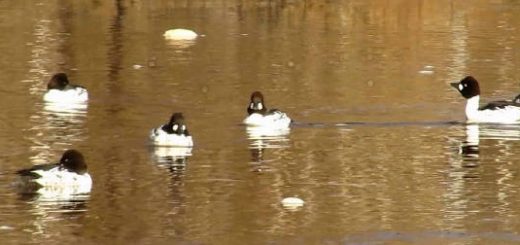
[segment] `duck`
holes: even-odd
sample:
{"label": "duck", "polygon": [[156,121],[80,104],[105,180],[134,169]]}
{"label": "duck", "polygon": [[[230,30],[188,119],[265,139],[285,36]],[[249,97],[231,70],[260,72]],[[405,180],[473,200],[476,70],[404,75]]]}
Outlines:
{"label": "duck", "polygon": [[512,102],[516,103],[520,103],[520,94],[516,96],[512,101]]}
{"label": "duck", "polygon": [[86,88],[82,86],[73,84],[70,83],[66,74],[64,73],[55,73],[52,77],[47,84],[47,92],[45,93],[43,98],[45,102],[60,103],[83,103],[88,101],[88,92]]}
{"label": "duck", "polygon": [[266,127],[275,129],[284,128],[288,128],[292,121],[287,115],[287,114],[277,109],[272,109],[268,110],[265,103],[263,93],[256,91],[251,94],[250,98],[250,102],[247,109],[248,116],[242,121],[246,126],[259,127]]}
{"label": "duck", "polygon": [[188,147],[193,147],[193,142],[192,137],[189,132],[187,128],[183,114],[175,111],[172,115],[168,123],[156,128],[152,129],[150,133],[150,138],[154,146],[165,146]]}
{"label": "duck", "polygon": [[77,150],[71,149],[64,152],[59,162],[55,163],[35,165],[29,168],[19,170],[15,173],[19,176],[18,186],[28,193],[37,192],[44,190],[43,192],[47,192],[50,190],[60,190],[68,189],[67,193],[78,194],[89,193],[92,187],[92,179],[87,170],[87,166],[83,154]]}
{"label": "duck", "polygon": [[468,123],[486,123],[509,124],[516,124],[520,123],[520,101],[518,96],[512,100],[503,100],[490,102],[484,106],[480,106],[480,89],[478,81],[472,76],[467,76],[458,82],[450,83],[451,86],[457,89],[466,100],[465,113]]}

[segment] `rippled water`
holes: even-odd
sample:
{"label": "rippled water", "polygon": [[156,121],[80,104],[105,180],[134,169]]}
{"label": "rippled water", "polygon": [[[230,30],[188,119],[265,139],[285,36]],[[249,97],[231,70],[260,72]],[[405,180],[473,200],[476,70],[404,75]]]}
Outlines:
{"label": "rippled water", "polygon": [[[339,244],[514,244],[520,242],[519,160],[520,126],[464,125],[463,98],[447,84],[471,73],[480,80],[484,100],[512,98],[518,94],[520,4],[511,1],[323,1],[53,1],[0,1],[0,85],[0,237],[3,244],[61,244],[69,242],[84,244],[154,244],[171,243],[204,244]],[[71,199],[50,199],[40,195],[20,195],[12,187],[16,170],[36,164],[57,161],[64,149],[76,148],[85,154],[94,185],[91,194]],[[268,106],[285,110],[296,122],[290,130],[274,133],[254,131],[241,126],[251,91],[262,90]],[[54,72],[66,72],[72,81],[88,87],[91,98],[87,107],[60,108],[42,103],[46,82]],[[167,121],[173,111],[183,111],[196,144],[192,151],[151,147],[147,139],[149,130]],[[161,36],[165,30],[177,27],[190,28],[203,35],[194,42],[168,42]],[[306,204],[296,210],[284,208],[279,201],[286,197],[300,197]]]}

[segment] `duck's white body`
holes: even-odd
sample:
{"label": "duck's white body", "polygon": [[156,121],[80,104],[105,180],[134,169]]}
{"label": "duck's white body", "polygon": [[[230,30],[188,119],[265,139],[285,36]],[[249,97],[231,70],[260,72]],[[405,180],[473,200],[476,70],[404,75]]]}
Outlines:
{"label": "duck's white body", "polygon": [[479,103],[480,97],[479,95],[467,99],[465,111],[466,116],[468,122],[481,123],[489,123],[512,124],[520,124],[520,106],[509,105],[490,109],[479,109]]}
{"label": "duck's white body", "polygon": [[277,129],[284,128],[288,128],[292,120],[284,113],[280,111],[275,111],[265,115],[258,113],[253,113],[244,119],[243,123],[247,125],[247,126],[262,127]]}
{"label": "duck's white body", "polygon": [[32,171],[42,177],[33,180],[33,181],[44,187],[51,187],[55,188],[64,187],[76,187],[81,190],[84,190],[84,192],[89,192],[92,186],[92,181],[91,176],[87,173],[79,174],[55,167],[55,168],[48,170],[38,170]]}
{"label": "duck's white body", "polygon": [[75,88],[63,89],[65,90],[55,89],[49,89],[44,95],[44,101],[48,102],[57,103],[83,103],[88,101],[88,93],[86,89],[82,87],[73,87]]}
{"label": "duck's white body", "polygon": [[150,139],[154,145],[159,146],[167,146],[188,147],[192,147],[193,143],[192,136],[181,135],[175,134],[169,134],[162,129],[162,127],[157,127],[159,128],[153,129],[151,130],[150,135]]}
{"label": "duck's white body", "polygon": [[92,186],[92,181],[91,177],[88,173],[78,174],[56,166],[56,167],[46,170],[41,169],[30,171],[33,173],[38,175],[38,177],[22,177],[20,181],[16,185],[22,189],[28,188],[32,189],[35,182],[40,187],[36,189],[36,193],[61,196],[68,194],[79,194],[90,193]]}

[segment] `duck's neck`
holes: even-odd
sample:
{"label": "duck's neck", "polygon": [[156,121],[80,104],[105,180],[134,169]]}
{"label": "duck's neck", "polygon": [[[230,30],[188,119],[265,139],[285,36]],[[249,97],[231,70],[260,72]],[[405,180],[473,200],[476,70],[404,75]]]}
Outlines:
{"label": "duck's neck", "polygon": [[480,96],[478,95],[476,96],[474,96],[468,99],[467,100],[465,111],[467,118],[469,119],[473,118],[473,114],[474,115],[478,112],[479,108],[479,104]]}

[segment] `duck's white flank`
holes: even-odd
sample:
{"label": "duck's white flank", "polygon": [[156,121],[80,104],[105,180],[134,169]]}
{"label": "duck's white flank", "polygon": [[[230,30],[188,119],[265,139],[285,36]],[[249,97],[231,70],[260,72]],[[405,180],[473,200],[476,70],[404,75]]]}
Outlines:
{"label": "duck's white flank", "polygon": [[153,144],[157,146],[169,146],[188,147],[192,147],[193,145],[193,141],[191,136],[180,135],[176,134],[169,134],[162,129],[162,127],[158,127],[160,128],[152,129],[150,133],[150,138]]}
{"label": "duck's white flank", "polygon": [[263,115],[259,113],[253,113],[246,118],[244,119],[243,123],[249,126],[264,127],[275,128],[286,128],[290,126],[291,120],[286,114],[280,111],[276,111],[266,115]]}
{"label": "duck's white flank", "polygon": [[56,167],[49,170],[38,170],[32,171],[41,177],[32,180],[40,185],[45,188],[57,189],[64,188],[71,188],[75,189],[79,193],[87,193],[91,191],[92,185],[92,181],[91,177],[88,173],[80,174],[68,171],[59,167]]}
{"label": "duck's white flank", "polygon": [[520,107],[516,106],[505,106],[502,108],[491,109],[479,110],[479,103],[480,97],[479,95],[467,99],[466,105],[465,112],[468,122],[492,123],[515,124],[520,124]]}
{"label": "duck's white flank", "polygon": [[64,89],[66,90],[52,89],[48,90],[44,95],[44,101],[48,102],[59,103],[83,103],[88,101],[88,93],[86,89],[82,87],[74,87],[76,88]]}

